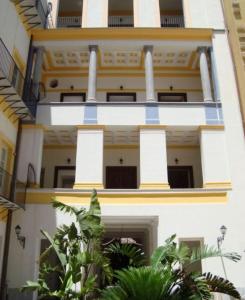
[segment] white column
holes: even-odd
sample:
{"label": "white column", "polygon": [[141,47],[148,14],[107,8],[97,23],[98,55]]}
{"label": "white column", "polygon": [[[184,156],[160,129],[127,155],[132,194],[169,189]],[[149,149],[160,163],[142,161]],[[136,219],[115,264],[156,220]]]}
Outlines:
{"label": "white column", "polygon": [[202,164],[203,184],[203,188],[213,188],[218,187],[222,188],[227,188],[231,187],[231,181],[228,163],[227,151],[226,149],[225,132],[222,126],[205,125],[200,127],[200,140],[201,160]]}
{"label": "white column", "polygon": [[211,83],[210,78],[208,65],[207,58],[206,48],[205,47],[201,47],[199,48],[200,58],[200,70],[202,87],[204,100],[206,102],[212,102],[213,100],[211,87]]}
{"label": "white column", "polygon": [[95,102],[96,100],[96,91],[97,73],[97,54],[98,46],[94,45],[90,45],[92,46],[89,46],[90,55],[89,62],[89,68],[88,87],[88,92],[87,101],[90,102]]}
{"label": "white column", "polygon": [[48,3],[51,3],[52,9],[50,15],[51,23],[49,20],[49,24],[50,28],[57,28],[58,15],[59,7],[59,0],[48,0]]}
{"label": "white column", "polygon": [[37,47],[36,50],[36,57],[34,69],[33,80],[34,85],[33,92],[36,97],[37,99],[39,95],[39,85],[41,81],[42,73],[42,68],[44,52],[44,47]]}
{"label": "white column", "polygon": [[103,158],[104,130],[103,126],[95,125],[82,125],[78,127],[77,138],[76,168],[75,181],[74,189],[91,189],[95,188],[102,189],[103,187]]}
{"label": "white column", "polygon": [[146,91],[146,101],[150,102],[154,102],[155,100],[154,80],[153,59],[153,46],[146,46],[144,47],[145,59],[145,73]]}
{"label": "white column", "polygon": [[30,178],[31,182],[30,182],[34,187],[38,187],[40,183],[40,179],[42,163],[43,146],[44,132],[44,128],[40,125],[24,125],[22,129],[21,136],[20,148],[18,160],[17,175],[17,179],[22,182],[26,183],[27,181],[28,165],[30,164],[34,167],[35,173],[36,178]]}
{"label": "white column", "polygon": [[140,127],[140,189],[169,189],[167,169],[167,161],[166,138],[166,134],[165,127],[160,125],[144,125]]}

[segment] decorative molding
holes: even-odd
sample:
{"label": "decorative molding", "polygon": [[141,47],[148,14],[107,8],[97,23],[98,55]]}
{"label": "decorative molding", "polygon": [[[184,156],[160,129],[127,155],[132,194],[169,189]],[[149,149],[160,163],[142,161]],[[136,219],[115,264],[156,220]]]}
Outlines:
{"label": "decorative molding", "polygon": [[131,40],[171,40],[190,41],[194,40],[203,41],[210,41],[211,43],[213,31],[212,29],[180,28],[164,28],[164,30],[161,28],[137,28],[83,28],[83,30],[80,30],[68,28],[51,29],[47,30],[43,29],[33,29],[31,32],[33,36],[33,41],[50,41],[83,40],[104,40],[118,40],[122,39]]}
{"label": "decorative molding", "polygon": [[85,189],[83,190],[92,189],[104,189],[104,187],[103,183],[75,183],[73,187],[73,189]]}
{"label": "decorative molding", "polygon": [[[168,190],[155,192],[149,191],[140,192],[139,190],[135,190],[135,192],[117,192],[113,191],[113,193],[107,192],[106,190],[98,191],[98,198],[101,205],[150,205],[157,204],[155,205],[186,204],[222,204],[227,203],[228,199],[227,195],[227,191],[220,189],[220,191],[199,191],[183,191],[179,192]],[[79,205],[89,205],[90,201],[92,187],[93,189],[94,185],[84,192],[72,190],[66,192],[55,190],[49,190],[45,191],[41,189],[38,191],[35,190],[31,191],[27,191],[26,204],[45,204],[51,205],[52,198],[56,198],[60,202]]]}
{"label": "decorative molding", "polygon": [[78,125],[75,127],[79,130],[98,130],[102,129],[100,130],[105,130],[105,127],[107,126],[103,125],[99,125],[93,124],[87,125],[88,124],[84,125]]}
{"label": "decorative molding", "polygon": [[139,187],[139,189],[144,189],[144,190],[146,189],[155,190],[170,189],[170,187],[168,183],[141,183]]}
{"label": "decorative molding", "polygon": [[207,182],[203,184],[203,188],[209,189],[210,188],[214,189],[216,188],[220,189],[221,188],[228,189],[232,189],[232,183],[230,182]]}
{"label": "decorative molding", "polygon": [[221,131],[225,130],[225,126],[223,125],[200,125],[199,128],[200,132],[202,130],[221,130]]}

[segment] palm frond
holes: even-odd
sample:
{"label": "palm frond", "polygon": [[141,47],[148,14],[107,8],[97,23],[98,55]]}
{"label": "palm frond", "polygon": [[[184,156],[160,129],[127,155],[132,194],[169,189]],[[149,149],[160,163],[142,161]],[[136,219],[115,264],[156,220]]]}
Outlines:
{"label": "palm frond", "polygon": [[86,210],[84,208],[78,209],[76,207],[67,205],[54,199],[53,200],[52,204],[54,208],[58,209],[63,212],[66,213],[70,213],[68,214],[73,215],[77,216],[85,212]]}
{"label": "palm frond", "polygon": [[239,293],[231,282],[221,277],[212,275],[211,273],[205,273],[204,276],[208,285],[209,285],[211,291],[214,292],[226,294],[237,299],[241,299],[241,297]]}
{"label": "palm frond", "polygon": [[222,253],[221,250],[218,249],[214,247],[210,247],[206,245],[203,246],[203,247],[192,249],[190,258],[188,260],[187,266],[201,260],[209,258],[218,257],[223,257],[231,260],[234,262],[236,262],[240,260],[241,258],[242,257],[238,254],[234,252],[228,253]]}

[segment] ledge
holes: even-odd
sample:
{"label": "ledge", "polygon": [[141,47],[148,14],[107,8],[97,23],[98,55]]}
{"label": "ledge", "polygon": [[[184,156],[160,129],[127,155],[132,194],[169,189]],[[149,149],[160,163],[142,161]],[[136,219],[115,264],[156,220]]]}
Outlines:
{"label": "ledge", "polygon": [[69,28],[47,29],[36,29],[32,30],[33,40],[36,41],[46,41],[53,40],[51,41],[78,40],[118,40],[122,39],[133,40],[178,40],[182,41],[191,40],[198,40],[211,41],[213,32],[212,29],[186,28],[113,28]]}
{"label": "ledge", "polygon": [[[131,205],[174,204],[222,204],[227,203],[228,199],[227,192],[232,189],[226,188],[216,188],[210,189],[201,188],[199,189],[184,189],[148,190],[118,190],[109,189],[107,190],[97,190],[99,202],[103,205],[125,205],[123,204]],[[66,203],[80,205],[88,205],[90,200],[92,189],[83,190],[65,189],[28,189],[27,192],[26,204],[50,204],[54,198],[59,201]]]}

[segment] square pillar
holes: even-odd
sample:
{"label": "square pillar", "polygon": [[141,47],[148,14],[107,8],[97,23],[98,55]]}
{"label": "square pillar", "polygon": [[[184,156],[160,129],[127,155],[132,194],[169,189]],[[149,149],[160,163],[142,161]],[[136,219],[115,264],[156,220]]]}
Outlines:
{"label": "square pillar", "polygon": [[203,178],[203,188],[231,188],[231,181],[228,163],[228,160],[226,148],[225,133],[223,125],[205,125],[200,127],[200,142],[201,158]]}
{"label": "square pillar", "polygon": [[157,125],[144,125],[140,127],[140,189],[169,189],[168,179],[167,164],[166,134],[166,130],[165,126]]}
{"label": "square pillar", "polygon": [[94,125],[82,125],[78,126],[77,139],[76,165],[75,184],[73,189],[103,189],[103,160],[104,138],[104,126]]}
{"label": "square pillar", "polygon": [[39,187],[40,183],[40,179],[42,163],[43,146],[44,136],[44,126],[35,124],[28,125],[24,125],[22,126],[20,146],[18,161],[17,174],[17,179],[25,184],[27,181],[28,169],[29,165],[32,165],[35,174],[29,174],[31,175],[29,179],[30,183],[32,187]]}

